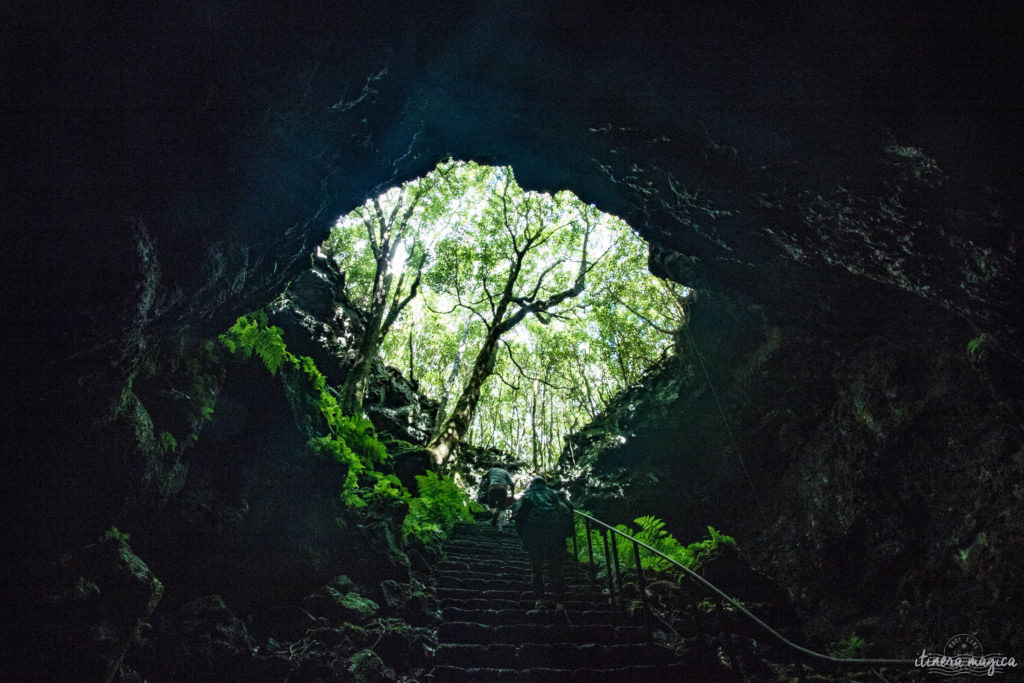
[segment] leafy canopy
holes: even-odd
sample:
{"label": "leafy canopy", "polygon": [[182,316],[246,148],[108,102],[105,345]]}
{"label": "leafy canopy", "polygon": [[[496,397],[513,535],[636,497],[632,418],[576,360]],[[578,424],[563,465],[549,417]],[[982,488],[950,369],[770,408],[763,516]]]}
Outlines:
{"label": "leafy canopy", "polygon": [[[467,439],[479,447],[494,447],[533,462],[535,470],[550,467],[561,453],[564,435],[584,426],[621,390],[640,381],[645,371],[672,348],[673,334],[685,323],[689,292],[685,287],[656,278],[648,272],[646,245],[622,220],[598,211],[567,191],[550,194],[525,191],[516,183],[512,169],[449,161],[437,167],[419,201],[391,265],[393,277],[409,267],[423,273],[419,294],[402,312],[379,350],[383,360],[419,382],[423,392],[447,405],[467,383],[475,356],[488,334],[487,324],[511,268],[517,267],[512,255],[523,239],[517,225],[543,233],[519,267],[515,298],[540,300],[572,287],[581,267],[583,235],[587,233],[586,291],[551,310],[528,316],[501,339],[490,378],[485,384]],[[368,304],[373,268],[365,220],[370,203],[338,221],[326,243],[345,276],[351,298]],[[385,210],[411,189],[409,185],[390,190],[377,199]]]}

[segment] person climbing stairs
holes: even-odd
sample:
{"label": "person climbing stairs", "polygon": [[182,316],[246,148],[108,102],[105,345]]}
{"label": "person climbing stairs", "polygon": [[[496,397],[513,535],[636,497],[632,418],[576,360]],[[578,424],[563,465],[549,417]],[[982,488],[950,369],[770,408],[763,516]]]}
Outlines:
{"label": "person climbing stairs", "polygon": [[717,678],[726,674],[722,669],[708,671],[708,658],[680,659],[672,651],[653,642],[646,628],[609,603],[608,597],[593,587],[582,567],[571,561],[566,570],[567,595],[563,610],[535,609],[536,598],[531,591],[529,561],[518,537],[510,531],[502,532],[485,523],[457,525],[445,547],[445,558],[434,570],[442,613],[435,664],[426,681],[672,681]]}

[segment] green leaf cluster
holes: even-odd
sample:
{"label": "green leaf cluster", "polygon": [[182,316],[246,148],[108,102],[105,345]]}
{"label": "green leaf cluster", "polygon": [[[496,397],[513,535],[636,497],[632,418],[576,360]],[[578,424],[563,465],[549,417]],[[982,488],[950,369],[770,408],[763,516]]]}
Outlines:
{"label": "green leaf cluster", "polygon": [[[722,548],[738,548],[735,539],[708,525],[708,537],[684,546],[666,530],[664,521],[652,515],[635,518],[633,527],[619,524],[615,528],[631,536],[691,570],[696,570],[706,562],[718,555]],[[640,552],[642,569],[656,572],[678,573],[679,569],[669,560],[641,548]],[[632,543],[620,536],[616,542],[619,566],[623,568],[636,566]],[[589,562],[585,525],[581,518],[577,518],[576,526],[578,561]],[[601,548],[602,552],[595,552],[594,558],[602,572],[606,571],[602,535],[595,529],[591,529],[591,548]]]}
{"label": "green leaf cluster", "polygon": [[[311,358],[294,356],[285,346],[280,328],[269,325],[266,315],[261,311],[240,318],[220,340],[228,351],[243,358],[259,357],[273,374],[280,372],[295,409],[313,435],[307,443],[317,457],[326,458],[344,465],[346,472],[340,495],[346,506],[385,509],[396,503],[407,503],[408,511],[403,522],[403,538],[413,536],[426,543],[435,543],[443,539],[457,521],[472,521],[474,509],[480,507],[449,479],[440,478],[433,472],[417,477],[419,496],[414,498],[396,476],[383,471],[390,457],[387,449],[377,437],[371,422],[363,417],[345,415],[332,388]],[[409,448],[404,442],[395,441],[395,449]]]}
{"label": "green leaf cluster", "polygon": [[159,441],[162,451],[165,453],[176,451],[178,447],[177,441],[173,435],[167,430],[160,431]]}
{"label": "green leaf cluster", "polygon": [[[589,234],[585,291],[538,315],[528,315],[511,333],[503,335],[493,363],[493,376],[483,384],[473,420],[463,441],[518,454],[540,471],[553,465],[563,451],[565,436],[591,421],[617,393],[634,384],[674,345],[674,333],[686,323],[690,292],[684,287],[653,277],[647,269],[647,246],[621,219],[599,212],[568,191],[551,194],[526,191],[518,185],[511,169],[447,160],[425,177],[392,189],[340,219],[322,248],[346,274],[346,292],[355,303],[370,310],[374,282],[392,278],[397,285],[410,270],[423,275],[417,295],[397,315],[378,349],[383,360],[417,381],[425,393],[451,410],[461,387],[466,387],[509,273],[516,270],[512,308],[545,299],[573,285],[580,269],[583,234]],[[395,219],[394,240],[403,243],[384,274],[372,257],[385,244],[372,236],[375,216]],[[525,259],[517,263],[514,255],[530,234],[537,238]],[[394,293],[395,302],[404,298],[413,278],[406,276],[404,288]],[[414,198],[418,203],[403,224],[398,219]]]}
{"label": "green leaf cluster", "polygon": [[851,633],[849,637],[843,640],[831,643],[828,648],[828,652],[833,656],[843,658],[854,658],[863,657],[866,650],[872,646],[872,643],[868,643],[865,639],[859,636],[855,633]]}
{"label": "green leaf cluster", "polygon": [[255,353],[264,363],[273,376],[288,353],[286,349],[281,328],[269,325],[265,312],[257,311],[247,316],[239,317],[227,332],[218,337],[228,352],[249,359]]}
{"label": "green leaf cluster", "polygon": [[424,475],[416,476],[420,496],[410,501],[409,510],[403,524],[403,537],[414,536],[426,543],[436,543],[444,539],[457,521],[474,521],[473,511],[480,506],[471,500],[452,480],[439,477],[434,471],[429,471]]}
{"label": "green leaf cluster", "polygon": [[969,340],[967,347],[968,355],[972,358],[980,355],[987,349],[989,341],[989,337],[987,333],[983,333],[978,336]]}
{"label": "green leaf cluster", "polygon": [[101,537],[102,541],[111,540],[119,542],[128,542],[130,538],[129,534],[121,531],[115,526],[111,526]]}
{"label": "green leaf cluster", "polygon": [[293,406],[302,417],[308,429],[315,434],[307,441],[311,451],[318,456],[329,458],[345,466],[346,472],[341,494],[346,504],[358,506],[365,504],[358,495],[359,478],[362,473],[384,463],[388,455],[385,448],[376,437],[372,424],[362,417],[344,415],[324,376],[310,357],[297,357],[286,349],[281,328],[269,324],[266,314],[261,310],[248,315],[240,317],[227,333],[220,335],[220,341],[230,353],[246,358],[259,357],[274,376],[282,368],[282,377],[289,390]]}

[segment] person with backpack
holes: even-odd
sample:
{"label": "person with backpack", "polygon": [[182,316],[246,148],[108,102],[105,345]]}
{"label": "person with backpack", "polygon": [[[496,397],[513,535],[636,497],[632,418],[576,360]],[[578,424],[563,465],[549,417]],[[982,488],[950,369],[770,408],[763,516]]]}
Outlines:
{"label": "person with backpack", "polygon": [[544,574],[546,566],[551,580],[552,594],[556,611],[564,611],[565,591],[565,570],[566,540],[573,532],[573,507],[564,493],[550,489],[543,477],[536,476],[514,507],[512,515],[515,522],[517,534],[522,538],[522,543],[530,558],[533,592],[536,599],[535,614],[545,609],[545,590]]}
{"label": "person with backpack", "polygon": [[510,474],[506,469],[499,467],[492,467],[482,477],[478,491],[477,498],[478,502],[482,503],[494,508],[490,521],[491,526],[497,526],[498,532],[502,531],[505,513],[511,504],[515,490],[515,486]]}

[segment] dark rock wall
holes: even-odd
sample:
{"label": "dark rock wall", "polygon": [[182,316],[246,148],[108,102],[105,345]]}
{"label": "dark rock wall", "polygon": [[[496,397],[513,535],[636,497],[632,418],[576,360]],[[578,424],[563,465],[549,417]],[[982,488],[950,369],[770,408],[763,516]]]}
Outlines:
{"label": "dark rock wall", "polygon": [[678,355],[663,362],[642,384],[619,396],[600,418],[573,439],[561,463],[577,499],[600,516],[622,522],[650,513],[661,515],[683,539],[702,537],[708,524],[734,536],[755,565],[781,582],[801,609],[806,641],[816,645],[844,641],[852,632],[874,644],[878,656],[933,647],[938,634],[954,629],[1015,650],[1024,646],[1015,628],[1022,620],[1018,572],[1024,540],[1021,477],[1024,472],[1022,398],[1015,361],[995,346],[968,353],[966,326],[958,320],[919,313],[913,326],[880,319],[871,332],[853,337],[840,329],[780,327],[757,314],[709,297],[694,306],[692,326],[678,340]]}
{"label": "dark rock wall", "polygon": [[[341,386],[355,354],[356,340],[362,335],[366,314],[350,301],[344,291],[345,276],[327,267],[315,266],[302,272],[270,306],[270,321],[283,329],[285,342],[294,355],[311,357],[332,386]],[[438,403],[420,394],[415,383],[405,379],[398,370],[374,358],[371,365],[364,402],[364,411],[377,428],[398,439],[421,445],[427,443],[439,407]]]}

